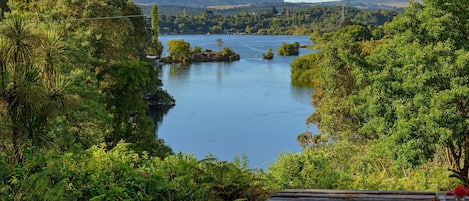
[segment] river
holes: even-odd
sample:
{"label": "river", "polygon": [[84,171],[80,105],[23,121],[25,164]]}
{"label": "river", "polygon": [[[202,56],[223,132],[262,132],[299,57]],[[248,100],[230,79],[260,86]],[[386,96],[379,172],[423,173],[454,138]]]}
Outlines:
{"label": "river", "polygon": [[[275,54],[274,60],[263,60],[262,55],[270,47],[276,53],[278,47],[284,42],[289,43],[298,42],[302,44],[310,45],[309,36],[275,36],[241,35],[176,35],[174,36],[160,36],[160,39],[167,50],[167,41],[173,39],[183,39],[191,44],[191,47],[200,46],[204,49],[218,50],[216,41],[219,37],[223,42],[223,46],[229,47],[241,55],[241,60],[229,63],[196,63],[189,66],[171,65],[164,65],[159,75],[165,89],[176,99],[176,105],[167,113],[159,124],[156,133],[176,152],[182,152],[191,153],[201,159],[209,153],[221,160],[232,161],[235,156],[246,155],[249,161],[249,168],[265,168],[276,159],[279,154],[286,152],[300,152],[301,148],[296,141],[296,136],[308,130],[317,134],[317,127],[307,127],[305,120],[314,110],[310,103],[313,89],[293,86],[290,81],[290,64],[295,56],[282,57]],[[308,53],[313,51],[306,49],[300,49],[300,55]]]}

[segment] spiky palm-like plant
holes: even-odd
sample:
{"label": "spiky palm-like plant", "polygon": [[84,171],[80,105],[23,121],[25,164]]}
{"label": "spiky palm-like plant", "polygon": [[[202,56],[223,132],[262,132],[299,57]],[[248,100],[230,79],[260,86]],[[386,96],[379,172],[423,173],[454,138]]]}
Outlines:
{"label": "spiky palm-like plant", "polygon": [[[54,69],[59,62],[55,59],[60,52],[56,51],[58,42],[46,37],[42,38],[37,34],[34,33],[18,15],[14,15],[12,18],[5,20],[5,25],[0,28],[0,47],[1,80],[0,99],[6,107],[8,117],[11,131],[11,142],[13,149],[13,159],[15,163],[24,161],[23,150],[28,142],[35,147],[41,147],[50,141],[46,132],[47,122],[59,112],[69,107],[71,102],[69,96],[65,93],[65,89],[67,82],[54,73]],[[35,55],[39,52],[45,53],[45,56]]]}

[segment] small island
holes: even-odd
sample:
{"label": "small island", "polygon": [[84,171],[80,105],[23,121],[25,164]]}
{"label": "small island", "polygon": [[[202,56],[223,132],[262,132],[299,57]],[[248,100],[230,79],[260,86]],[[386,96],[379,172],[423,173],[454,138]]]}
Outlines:
{"label": "small island", "polygon": [[299,55],[299,51],[300,45],[298,42],[295,42],[291,44],[285,43],[283,43],[278,49],[278,55],[283,56],[288,56],[295,55],[295,56]]}
{"label": "small island", "polygon": [[240,60],[240,55],[232,50],[232,49],[228,47],[224,47],[222,51],[216,52],[211,51],[213,50],[208,49],[204,51],[197,52],[193,52],[192,59],[193,62],[230,62]]}
{"label": "small island", "polygon": [[170,40],[167,42],[168,46],[169,56],[160,58],[163,63],[181,63],[204,62],[230,62],[240,60],[240,55],[232,50],[232,49],[228,47],[224,47],[222,51],[220,49],[224,42],[220,39],[216,40],[219,51],[215,52],[210,49],[202,50],[201,46],[196,46],[193,48],[191,48],[189,43],[183,40]]}
{"label": "small island", "polygon": [[263,59],[268,60],[272,60],[274,56],[273,51],[272,53],[272,48],[268,48],[268,51],[262,55]]}

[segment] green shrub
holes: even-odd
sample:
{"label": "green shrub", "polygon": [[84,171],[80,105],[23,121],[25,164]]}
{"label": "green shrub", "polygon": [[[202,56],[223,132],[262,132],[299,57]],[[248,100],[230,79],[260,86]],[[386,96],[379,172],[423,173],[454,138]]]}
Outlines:
{"label": "green shrub", "polygon": [[300,45],[298,42],[295,42],[291,44],[283,43],[278,49],[278,55],[282,56],[299,55],[299,51]]}
{"label": "green shrub", "polygon": [[[265,200],[269,194],[263,188],[260,176],[239,162],[227,162],[208,157],[202,160],[197,160],[194,156],[181,153],[169,156],[164,159],[150,157],[146,154],[140,155],[130,149],[128,144],[120,142],[111,150],[96,146],[80,153],[48,154],[44,156],[37,156],[30,161],[15,169],[15,175],[11,176],[13,179],[0,178],[0,190],[3,200],[9,200],[13,198],[19,200],[215,200],[235,200],[239,199],[252,200]],[[10,175],[9,171],[0,163],[0,176]]]}
{"label": "green shrub", "polygon": [[268,48],[268,51],[261,56],[263,56],[263,60],[264,59],[270,60],[273,59],[274,55],[272,51],[272,48]]}
{"label": "green shrub", "polygon": [[401,167],[393,160],[374,153],[368,146],[360,145],[344,142],[338,142],[309,148],[300,153],[287,153],[280,155],[276,161],[268,170],[268,188],[272,191],[282,189],[296,188],[305,189],[345,189],[368,190],[402,190],[425,191],[432,191],[437,192],[451,189],[458,181],[453,178],[449,178],[450,172],[436,161],[427,163],[421,166],[414,168],[405,168]]}

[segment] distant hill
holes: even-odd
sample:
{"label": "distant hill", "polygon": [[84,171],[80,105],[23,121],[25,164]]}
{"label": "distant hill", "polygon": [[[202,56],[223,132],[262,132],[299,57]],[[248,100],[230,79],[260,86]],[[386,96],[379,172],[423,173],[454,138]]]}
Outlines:
{"label": "distant hill", "polygon": [[[233,7],[233,5],[245,6],[261,4],[281,4],[285,2],[282,0],[134,0],[135,3],[140,4],[151,4],[155,3],[159,5],[168,5],[188,7],[204,8],[224,5],[228,8]],[[408,6],[407,0],[351,0],[344,3],[348,6],[363,8],[368,9],[385,9],[400,8]],[[324,4],[336,5],[337,1],[332,3],[321,3]],[[418,2],[422,2],[422,0],[414,0]],[[291,2],[287,4],[292,4]]]}
{"label": "distant hill", "polygon": [[[242,12],[252,13],[255,12],[263,12],[267,10],[271,10],[273,6],[278,10],[288,9],[293,11],[312,7],[312,4],[300,3],[296,4],[288,3],[261,3],[257,4],[249,3],[251,4],[230,5],[211,6],[201,7],[188,7],[184,5],[170,5],[158,4],[159,10],[159,15],[169,15],[173,14],[180,15],[184,13],[188,15],[199,15],[207,9],[211,10],[217,14],[227,15],[236,14]],[[138,4],[142,9],[144,14],[150,15],[151,10],[151,4]]]}
{"label": "distant hill", "polygon": [[283,3],[283,0],[134,0],[135,3],[140,4],[151,4],[155,3],[159,5],[172,5],[188,7],[202,7],[204,8],[210,6],[231,5],[253,4],[270,3]]}
{"label": "distant hill", "polygon": [[[407,0],[353,0],[345,3],[348,6],[356,7],[361,8],[372,8],[370,9],[376,8],[380,9],[395,8],[401,8],[408,7],[408,3]],[[422,4],[423,0],[414,0],[414,2],[418,2]]]}

